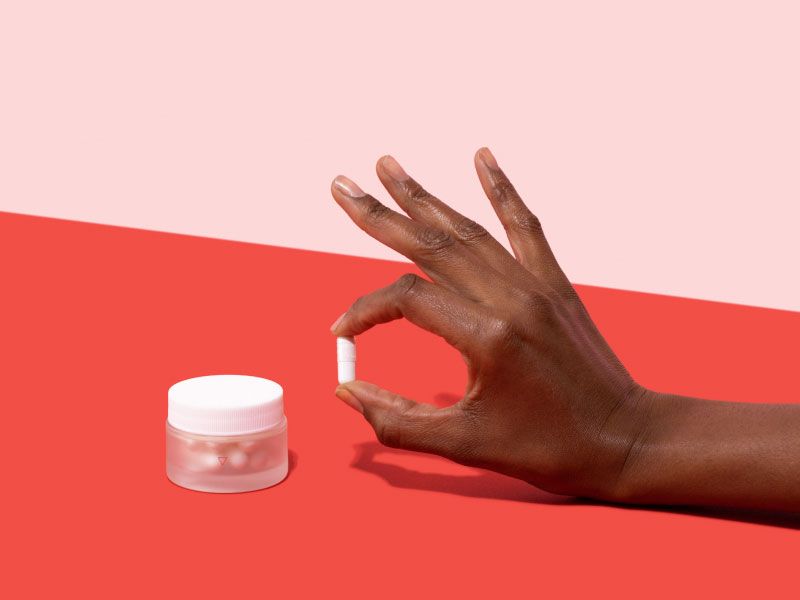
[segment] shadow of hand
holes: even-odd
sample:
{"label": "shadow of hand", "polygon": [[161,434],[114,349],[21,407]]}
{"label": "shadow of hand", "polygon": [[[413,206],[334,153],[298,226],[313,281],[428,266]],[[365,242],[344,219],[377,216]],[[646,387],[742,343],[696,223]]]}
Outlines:
{"label": "shadow of hand", "polygon": [[[559,504],[572,502],[572,498],[551,494],[522,481],[493,472],[461,467],[465,470],[473,471],[474,475],[458,475],[418,470],[410,466],[405,466],[396,463],[401,462],[416,466],[419,461],[420,454],[386,447],[376,442],[366,442],[355,446],[356,454],[350,466],[378,476],[394,487],[459,495],[468,497],[507,500],[543,504]],[[438,457],[426,455],[426,461],[430,460],[445,463],[450,466],[450,462]],[[388,456],[395,459],[391,462],[383,462],[375,458],[380,456]]]}
{"label": "shadow of hand", "polygon": [[[539,504],[581,506],[605,506],[631,510],[659,511],[698,517],[735,521],[793,529],[800,529],[800,516],[758,511],[717,508],[623,505],[592,500],[555,495],[535,487],[523,481],[492,472],[466,467],[458,467],[464,470],[473,471],[473,475],[459,475],[418,470],[421,454],[413,452],[386,447],[374,441],[354,445],[356,453],[351,466],[379,477],[394,487],[458,495],[466,497],[513,501]],[[432,455],[424,455],[426,462],[433,461],[449,466],[451,461]],[[376,460],[379,456],[390,457],[392,462]],[[405,462],[408,466],[397,464]]]}

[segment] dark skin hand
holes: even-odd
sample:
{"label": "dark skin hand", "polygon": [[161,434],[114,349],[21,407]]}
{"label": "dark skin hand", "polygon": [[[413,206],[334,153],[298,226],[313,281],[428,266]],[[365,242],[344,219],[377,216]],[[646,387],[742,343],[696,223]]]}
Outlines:
{"label": "dark skin hand", "polygon": [[335,336],[356,336],[381,323],[404,318],[441,337],[462,354],[469,372],[466,394],[457,404],[443,408],[410,400],[366,382],[356,381],[338,386],[336,396],[364,415],[384,445],[437,454],[459,463],[499,471],[554,493],[633,503],[708,505],[800,511],[800,406],[717,402],[656,393],[635,382],[600,334],[548,245],[538,219],[526,206],[487,148],[482,148],[474,158],[479,180],[508,236],[514,257],[483,228],[422,189],[391,156],[378,161],[377,175],[407,217],[387,207],[344,176],[334,179],[332,196],[358,226],[368,234],[414,261],[431,280],[408,274],[384,288],[359,298],[331,329]]}

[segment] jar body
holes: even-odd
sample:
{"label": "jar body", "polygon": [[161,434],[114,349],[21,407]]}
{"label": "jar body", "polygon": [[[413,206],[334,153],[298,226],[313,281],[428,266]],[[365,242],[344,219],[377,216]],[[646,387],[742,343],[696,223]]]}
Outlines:
{"label": "jar body", "polygon": [[231,493],[252,491],[272,486],[283,480],[288,472],[287,423],[285,417],[278,425],[266,430],[250,434],[225,436],[196,434],[177,429],[166,422],[166,469],[168,478],[177,485],[193,490],[218,493]]}

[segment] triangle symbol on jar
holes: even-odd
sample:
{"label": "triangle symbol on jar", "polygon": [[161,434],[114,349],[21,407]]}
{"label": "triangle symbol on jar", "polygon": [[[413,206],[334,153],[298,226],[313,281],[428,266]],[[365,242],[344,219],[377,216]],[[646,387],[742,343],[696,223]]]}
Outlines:
{"label": "triangle symbol on jar", "polygon": [[226,456],[218,456],[217,459],[218,460],[220,465],[224,465],[227,460],[228,457]]}

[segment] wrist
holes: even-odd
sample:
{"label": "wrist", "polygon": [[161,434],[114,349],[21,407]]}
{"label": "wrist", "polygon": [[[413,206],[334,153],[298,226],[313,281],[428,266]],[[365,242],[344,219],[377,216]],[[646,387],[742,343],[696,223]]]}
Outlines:
{"label": "wrist", "polygon": [[634,503],[647,486],[646,475],[650,467],[645,464],[653,458],[652,449],[656,441],[661,436],[665,419],[663,414],[670,404],[663,395],[636,384],[620,402],[606,421],[602,434],[602,438],[610,467],[606,473],[604,484],[600,487],[602,499],[614,502]]}
{"label": "wrist", "polygon": [[[682,423],[697,419],[702,420],[709,402],[672,394],[660,393],[643,388],[638,406],[639,410],[630,430],[632,435],[627,440],[624,454],[618,460],[618,473],[609,489],[609,500],[622,503],[645,503],[658,502],[677,490],[674,469],[679,461],[676,457],[689,441],[682,429]],[[665,496],[664,486],[673,490]]]}
{"label": "wrist", "polygon": [[641,389],[634,392],[608,419],[607,438],[618,442],[607,447],[615,452],[601,456],[608,469],[597,469],[605,484],[594,488],[593,497],[615,502],[637,504],[719,506],[789,511],[800,511],[800,489],[797,465],[800,454],[800,438],[796,435],[800,424],[800,406],[788,404],[766,404],[713,401]]}

